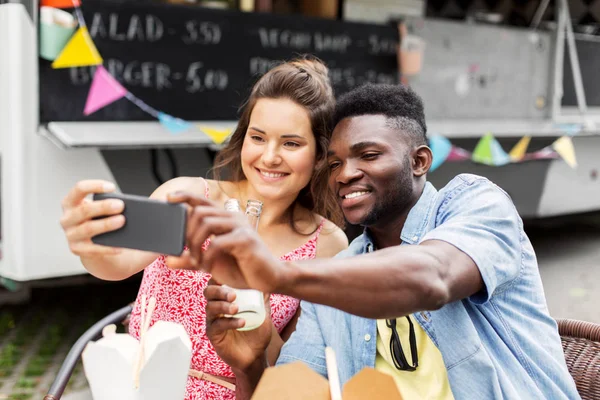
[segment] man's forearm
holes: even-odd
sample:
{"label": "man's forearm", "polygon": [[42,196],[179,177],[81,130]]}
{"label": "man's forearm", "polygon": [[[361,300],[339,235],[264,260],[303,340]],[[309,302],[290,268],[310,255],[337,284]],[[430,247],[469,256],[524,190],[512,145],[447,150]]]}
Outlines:
{"label": "man's forearm", "polygon": [[289,263],[284,274],[283,283],[279,290],[283,294],[304,300],[333,307],[362,317],[378,319],[398,317],[419,311],[440,308],[447,300],[446,288],[440,272],[440,261],[425,249],[414,246],[400,246],[346,259],[317,259],[304,262]]}

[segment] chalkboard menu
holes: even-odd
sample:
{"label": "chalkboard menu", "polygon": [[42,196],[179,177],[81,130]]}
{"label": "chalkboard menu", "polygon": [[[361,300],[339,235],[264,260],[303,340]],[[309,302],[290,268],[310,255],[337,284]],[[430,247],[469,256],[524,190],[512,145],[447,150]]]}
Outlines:
{"label": "chalkboard menu", "polygon": [[[109,0],[85,0],[82,9],[91,37],[103,58],[105,68],[134,95],[154,108],[185,120],[219,120],[236,119],[239,107],[257,78],[277,63],[301,54],[313,54],[325,61],[330,69],[330,75],[337,95],[365,82],[397,83],[396,45],[399,37],[394,27],[334,21],[297,16],[251,13],[158,3],[132,3]],[[40,108],[42,121],[123,121],[148,120],[153,118],[126,99],[122,99],[86,117],[83,111],[95,67],[82,67],[53,70],[48,61],[40,59]]]}

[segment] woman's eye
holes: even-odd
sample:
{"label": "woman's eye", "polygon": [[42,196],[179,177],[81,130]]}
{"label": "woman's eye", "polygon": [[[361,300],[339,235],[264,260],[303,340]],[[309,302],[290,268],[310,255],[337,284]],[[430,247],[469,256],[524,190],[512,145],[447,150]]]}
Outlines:
{"label": "woman's eye", "polygon": [[300,144],[295,142],[287,142],[283,144],[285,145],[283,146],[295,148],[297,147],[300,147]]}
{"label": "woman's eye", "polygon": [[332,170],[338,167],[341,164],[338,162],[333,162],[329,164],[329,168]]}
{"label": "woman's eye", "polygon": [[257,142],[263,142],[264,140],[261,136],[253,135],[252,134],[251,139]]}

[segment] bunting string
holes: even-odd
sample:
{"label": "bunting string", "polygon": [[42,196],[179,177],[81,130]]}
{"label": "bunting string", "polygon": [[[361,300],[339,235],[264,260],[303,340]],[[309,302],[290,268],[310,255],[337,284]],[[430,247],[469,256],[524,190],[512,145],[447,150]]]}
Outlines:
{"label": "bunting string", "polygon": [[509,153],[506,153],[498,141],[491,133],[488,133],[481,138],[472,153],[458,146],[453,145],[449,139],[440,135],[431,135],[429,138],[429,146],[433,154],[433,160],[430,172],[435,170],[441,166],[444,162],[453,162],[470,161],[486,165],[499,167],[511,163],[519,163],[536,160],[548,160],[561,158],[572,168],[577,168],[577,164],[574,147],[572,141],[571,136],[567,135],[557,138],[552,144],[541,149],[530,153],[526,152],[531,140],[531,136],[525,136],[513,147]]}
{"label": "bunting string", "polygon": [[[98,51],[88,31],[79,0],[42,0],[42,6],[61,8],[73,7],[79,27],[52,63],[52,68],[65,68],[87,66],[96,66],[83,113],[87,116],[120,99],[124,98],[160,122],[165,129],[172,134],[179,134],[192,129],[193,125],[186,121],[162,112],[149,105],[121,85],[103,65],[104,61]],[[577,162],[571,137],[581,132],[584,127],[579,124],[560,124],[556,127],[565,134],[545,148],[531,153],[526,153],[532,137],[525,136],[507,153],[492,133],[488,132],[481,138],[472,152],[453,145],[449,139],[440,135],[430,135],[429,144],[433,154],[432,172],[446,162],[471,161],[491,166],[500,166],[534,160],[562,158],[570,167],[577,168]],[[196,125],[195,128],[207,136],[213,142],[218,145],[223,144],[232,133],[231,129],[221,129]]]}

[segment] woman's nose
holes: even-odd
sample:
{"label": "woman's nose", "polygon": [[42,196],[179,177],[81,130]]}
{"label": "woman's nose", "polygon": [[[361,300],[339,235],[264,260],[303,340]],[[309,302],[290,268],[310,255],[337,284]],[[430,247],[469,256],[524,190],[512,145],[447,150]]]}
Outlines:
{"label": "woman's nose", "polygon": [[264,154],[263,152],[262,160],[265,165],[277,165],[281,162],[281,158],[280,153],[278,148],[274,146],[268,146],[265,150]]}

